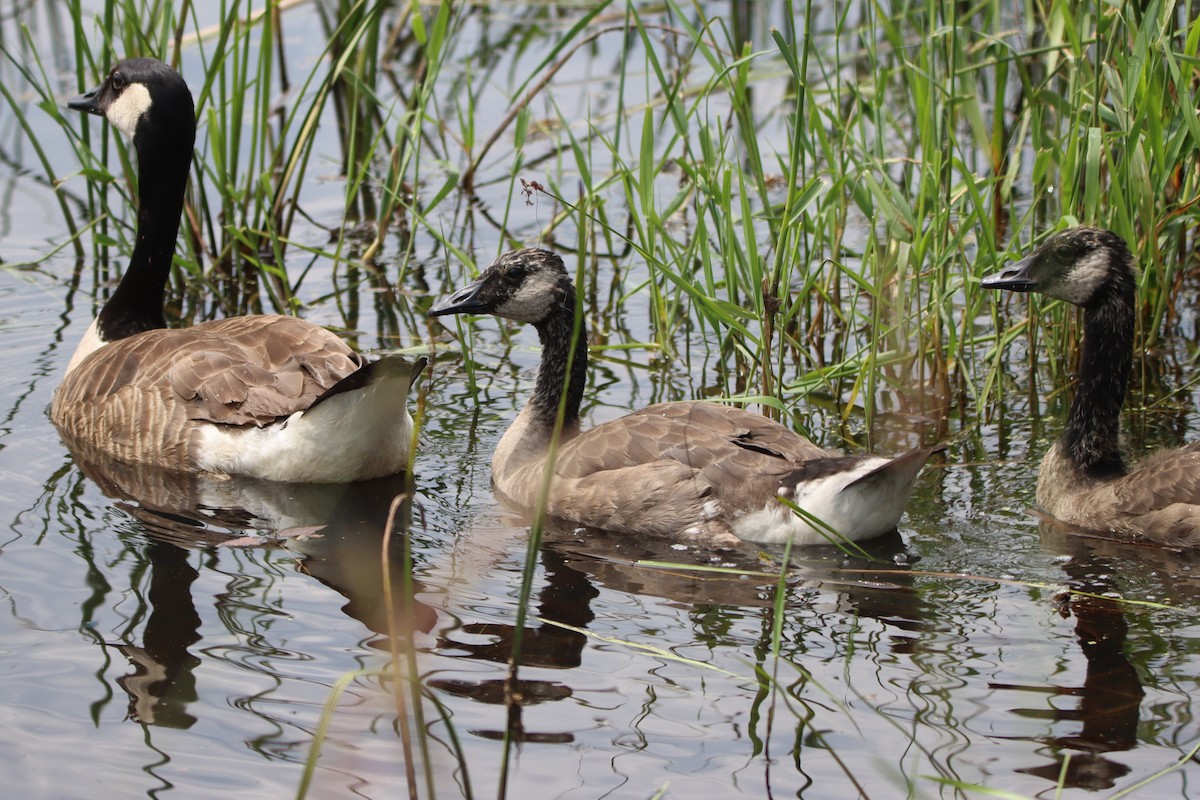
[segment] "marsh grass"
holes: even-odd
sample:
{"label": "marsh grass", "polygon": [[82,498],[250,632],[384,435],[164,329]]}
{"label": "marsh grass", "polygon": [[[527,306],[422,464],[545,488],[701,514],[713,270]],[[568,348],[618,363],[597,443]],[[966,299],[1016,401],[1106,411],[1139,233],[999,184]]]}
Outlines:
{"label": "marsh grass", "polygon": [[[644,353],[657,362],[703,359],[713,373],[674,392],[756,404],[838,447],[900,449],[922,441],[957,439],[964,454],[978,449],[978,424],[1019,390],[1040,408],[1038,381],[1062,391],[1079,331],[1069,310],[981,293],[977,280],[1056,226],[1082,222],[1110,227],[1130,241],[1143,266],[1140,341],[1149,346],[1179,325],[1175,300],[1194,259],[1200,156],[1200,27],[1195,2],[960,4],[939,0],[823,5],[787,0],[773,4],[622,3],[510,6],[333,1],[316,3],[324,38],[316,53],[293,54],[287,6],[223,0],[215,18],[192,2],[121,0],[92,15],[76,0],[62,29],[75,71],[68,87],[27,36],[7,30],[3,54],[25,86],[19,91],[0,82],[0,97],[32,142],[44,179],[57,185],[78,168],[88,181],[64,183],[59,199],[69,241],[103,287],[130,246],[130,203],[136,179],[127,147],[107,127],[60,112],[62,95],[94,86],[116,57],[145,54],[182,64],[197,99],[200,137],[173,287],[180,319],[264,310],[303,311],[300,289],[317,263],[332,262],[333,288],[306,287],[310,301],[334,300],[350,333],[360,329],[360,294],[369,292],[380,341],[397,345],[424,340],[427,330],[409,306],[453,286],[512,243],[542,242],[572,253],[590,309],[595,355],[631,371],[645,370]],[[56,163],[37,142],[34,114],[47,116],[72,148],[77,163]],[[332,164],[341,188],[335,212],[320,187]],[[1007,364],[1014,341],[1027,360],[1027,371]],[[777,656],[782,608],[776,607],[771,642]],[[522,605],[536,563],[533,536]],[[907,420],[898,433],[880,419]]]}

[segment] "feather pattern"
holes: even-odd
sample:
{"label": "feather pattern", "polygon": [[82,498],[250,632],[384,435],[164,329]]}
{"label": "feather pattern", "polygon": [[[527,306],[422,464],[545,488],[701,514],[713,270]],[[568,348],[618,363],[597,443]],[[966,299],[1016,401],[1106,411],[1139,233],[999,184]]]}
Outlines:
{"label": "feather pattern", "polygon": [[282,315],[215,320],[185,329],[147,331],[98,349],[65,377],[57,391],[50,418],[71,443],[111,442],[110,455],[124,461],[148,463],[180,470],[188,470],[194,441],[185,432],[201,423],[265,427],[309,407],[324,392],[363,365],[363,359],[332,333],[299,319]]}
{"label": "feather pattern", "polygon": [[982,280],[982,287],[1021,292],[1037,292],[1078,305],[1083,309],[1084,335],[1077,385],[1064,431],[1043,458],[1038,476],[1037,501],[1043,511],[1070,525],[1115,538],[1140,540],[1181,547],[1200,547],[1200,442],[1158,453],[1128,468],[1119,447],[1120,417],[1132,364],[1135,327],[1136,266],[1125,240],[1108,230],[1079,226],[1056,233],[1025,258]]}
{"label": "feather pattern", "polygon": [[[546,514],[561,522],[622,533],[672,537],[709,546],[732,546],[742,541],[827,543],[830,536],[792,513],[779,497],[797,498],[839,534],[854,541],[893,531],[904,509],[919,469],[937,448],[923,448],[898,459],[830,454],[781,424],[743,409],[706,402],[659,403],[581,432],[579,416],[587,365],[586,333],[575,313],[575,290],[558,256],[541,249],[522,249],[503,255],[474,283],[434,306],[430,314],[486,313],[535,325],[543,350],[534,393],[497,445],[492,462],[495,493],[506,505],[528,513],[537,509],[548,461],[553,477],[546,500]],[[565,412],[556,449],[554,438],[561,400],[565,400]],[[895,480],[870,479],[881,474]]]}
{"label": "feather pattern", "polygon": [[283,481],[341,482],[392,475],[407,467],[412,421],[405,404],[411,384],[424,365],[424,358],[413,364],[395,356],[369,363],[333,333],[296,317],[261,315],[210,321],[185,329],[166,329],[162,306],[192,155],[195,125],[192,97],[177,72],[152,59],[131,59],[117,64],[100,87],[69,102],[71,108],[103,116],[132,138],[138,158],[139,186],[138,227],[134,250],[122,280],[82,340],[53,399],[50,417],[71,449],[91,460],[110,459],[178,471],[226,473]]}

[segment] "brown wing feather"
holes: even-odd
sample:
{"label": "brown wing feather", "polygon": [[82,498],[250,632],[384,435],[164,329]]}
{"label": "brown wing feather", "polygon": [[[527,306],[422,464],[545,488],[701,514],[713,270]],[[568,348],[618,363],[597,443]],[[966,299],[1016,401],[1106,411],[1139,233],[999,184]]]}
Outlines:
{"label": "brown wing feather", "polygon": [[[556,463],[556,476],[568,482],[557,489],[577,503],[579,497],[592,496],[605,507],[592,510],[617,527],[627,518],[631,529],[650,531],[678,525],[680,520],[696,519],[705,500],[718,500],[726,509],[751,509],[763,506],[777,491],[778,481],[810,460],[827,458],[831,455],[800,435],[753,412],[704,402],[657,404],[590,429],[561,446]],[[593,478],[604,491],[588,493]],[[656,520],[656,515],[665,514],[667,518]]]}
{"label": "brown wing feather", "polygon": [[[1185,447],[1156,454],[1138,466],[1129,474],[1114,481],[1114,492],[1119,501],[1122,512],[1130,514],[1142,514],[1163,509],[1170,505],[1181,504],[1200,506],[1200,444],[1193,444]],[[1195,512],[1200,519],[1200,507]]]}
{"label": "brown wing feather", "polygon": [[206,322],[188,329],[148,331],[107,345],[89,356],[67,375],[55,394],[50,415],[72,447],[94,449],[102,442],[104,451],[122,460],[154,463],[173,468],[185,468],[189,443],[184,432],[190,421],[262,426],[306,408],[327,389],[360,367],[363,360],[335,335],[299,318],[280,316],[253,316]]}
{"label": "brown wing feather", "polygon": [[[597,472],[670,459],[694,469],[739,474],[760,474],[771,469],[774,461],[782,474],[806,460],[830,455],[805,438],[755,413],[736,408],[701,402],[677,402],[653,405],[621,418],[600,424],[561,446],[555,473],[563,477],[579,478]],[[721,476],[713,473],[712,480],[719,481]]]}
{"label": "brown wing feather", "polygon": [[681,525],[701,522],[705,518],[704,503],[717,495],[715,489],[699,472],[671,459],[661,459],[656,461],[627,466],[613,471],[563,480],[557,483],[546,510],[551,517],[587,524],[602,519],[604,529],[616,532],[670,536],[680,532]]}

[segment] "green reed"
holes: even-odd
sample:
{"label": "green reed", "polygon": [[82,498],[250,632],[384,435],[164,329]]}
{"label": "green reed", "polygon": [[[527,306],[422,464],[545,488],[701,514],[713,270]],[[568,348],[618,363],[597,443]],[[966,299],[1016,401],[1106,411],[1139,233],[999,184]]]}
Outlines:
{"label": "green reed", "polygon": [[[358,329],[360,289],[437,294],[513,243],[548,242],[575,253],[602,356],[646,350],[673,360],[709,357],[720,396],[769,408],[835,445],[872,446],[881,412],[905,411],[930,420],[912,435],[929,440],[975,436],[975,424],[1018,387],[1036,398],[1040,379],[1062,391],[1079,331],[1067,309],[982,293],[977,281],[1056,226],[1078,222],[1108,226],[1129,240],[1143,265],[1141,337],[1146,344],[1172,332],[1181,282],[1192,264],[1200,195],[1199,26],[1194,2],[1007,4],[992,0],[966,5],[939,0],[839,5],[832,17],[815,14],[811,2],[780,2],[765,37],[746,27],[752,5],[617,2],[508,8],[501,33],[464,35],[483,6],[339,1],[320,5],[326,39],[318,59],[290,59],[280,6],[222,0],[220,29],[204,30],[190,2],[122,0],[92,20],[71,2],[76,89],[91,88],[117,57],[147,53],[175,63],[198,54],[204,75],[187,74],[196,96],[201,133],[174,289],[182,317],[297,307],[296,290],[316,260],[333,260],[334,297],[349,329]],[[136,177],[125,146],[109,130],[58,111],[54,80],[25,39],[3,45],[45,112],[60,126],[90,182],[78,198],[59,197],[70,240],[96,257],[130,248],[128,209]],[[611,40],[618,70],[588,84],[587,118],[578,119],[561,78]],[[418,315],[379,300],[373,314],[389,340],[424,340],[428,329]],[[343,181],[340,213],[308,220],[307,202],[331,160]],[[39,148],[38,164],[55,184],[77,166],[56,163]],[[1007,352],[1015,342],[1026,355],[1029,378],[1014,379]],[[8,86],[0,94],[24,124],[32,112]],[[334,232],[328,245],[302,241],[317,226]],[[497,55],[507,53],[523,66],[506,74]],[[624,310],[636,303],[647,315],[631,325]],[[630,327],[644,330],[645,342],[619,339]],[[704,386],[684,385],[683,395],[707,394]]]}

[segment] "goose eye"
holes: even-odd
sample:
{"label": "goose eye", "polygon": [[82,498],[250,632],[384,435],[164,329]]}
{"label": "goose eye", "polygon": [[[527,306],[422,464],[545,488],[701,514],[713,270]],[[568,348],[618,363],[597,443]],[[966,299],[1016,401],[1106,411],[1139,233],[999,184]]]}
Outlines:
{"label": "goose eye", "polygon": [[126,80],[120,72],[114,71],[110,79],[112,87],[119,92],[126,86]]}
{"label": "goose eye", "polygon": [[521,282],[526,277],[526,268],[522,265],[518,264],[510,267],[504,274],[504,278],[507,283],[515,285]]}
{"label": "goose eye", "polygon": [[1065,243],[1058,245],[1054,248],[1055,254],[1064,258],[1069,258],[1075,254],[1075,249],[1072,245]]}

